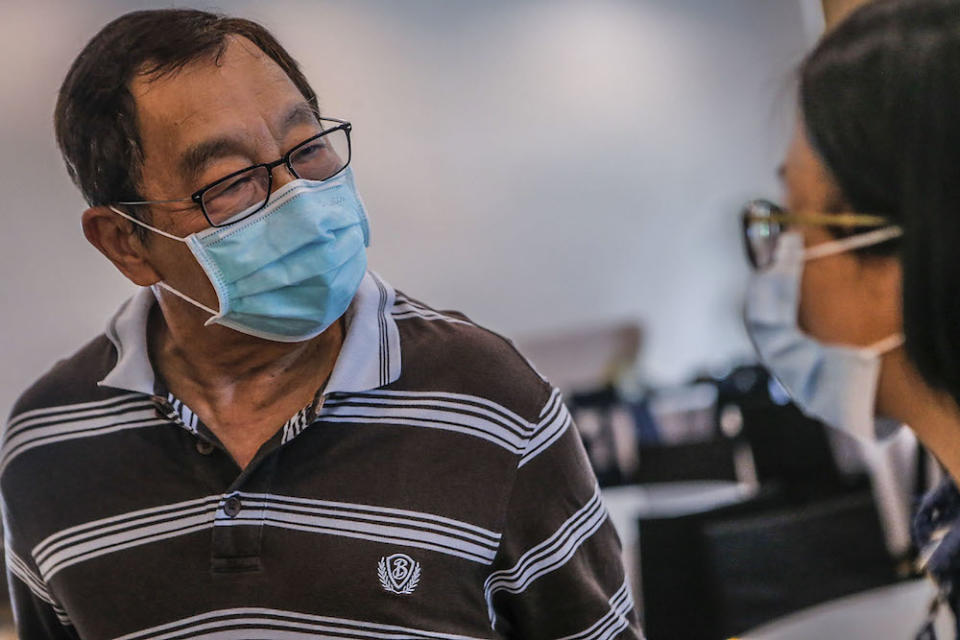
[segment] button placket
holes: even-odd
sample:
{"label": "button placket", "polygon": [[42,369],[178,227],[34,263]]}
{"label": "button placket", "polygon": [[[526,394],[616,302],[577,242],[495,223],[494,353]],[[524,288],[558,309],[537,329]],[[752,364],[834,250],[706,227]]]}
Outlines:
{"label": "button placket", "polygon": [[251,464],[221,497],[211,539],[211,571],[218,575],[248,573],[262,570],[261,557],[264,524],[268,502],[260,496],[269,495],[280,457],[275,453],[258,464]]}

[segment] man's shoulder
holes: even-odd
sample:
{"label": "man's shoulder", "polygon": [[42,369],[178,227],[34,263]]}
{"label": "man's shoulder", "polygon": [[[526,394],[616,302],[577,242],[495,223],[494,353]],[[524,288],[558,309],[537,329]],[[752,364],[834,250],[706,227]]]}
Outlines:
{"label": "man's shoulder", "polygon": [[102,333],[82,347],[73,354],[59,361],[23,392],[15,403],[9,417],[11,421],[28,412],[103,400],[117,395],[117,390],[100,387],[97,383],[104,378],[116,363],[117,353],[113,343]]}
{"label": "man's shoulder", "polygon": [[402,358],[402,375],[394,386],[406,390],[434,390],[478,396],[501,405],[528,420],[535,421],[553,393],[551,386],[535,369],[508,338],[477,324],[458,311],[438,310],[398,291],[392,313],[401,336]]}

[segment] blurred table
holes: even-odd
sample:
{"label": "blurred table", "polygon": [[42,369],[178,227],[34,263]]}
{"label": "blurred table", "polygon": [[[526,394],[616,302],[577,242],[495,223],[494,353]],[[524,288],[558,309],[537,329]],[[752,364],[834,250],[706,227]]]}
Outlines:
{"label": "blurred table", "polygon": [[739,502],[755,494],[755,489],[747,485],[731,481],[684,481],[610,487],[602,489],[603,498],[619,533],[630,533],[636,538],[636,520],[640,518],[667,517],[688,515]]}
{"label": "blurred table", "polygon": [[755,495],[756,487],[731,481],[685,481],[610,487],[602,489],[602,496],[623,546],[623,560],[635,597],[635,602],[640,605],[642,597],[642,587],[640,581],[638,543],[639,537],[638,519],[643,518],[674,517],[698,513],[743,501]]}
{"label": "blurred table", "polygon": [[[740,640],[809,640],[813,638],[841,638],[845,640],[912,640],[924,620],[930,602],[936,590],[930,580],[920,579],[859,593],[810,608],[769,623],[742,636]],[[952,617],[947,606],[942,606],[935,625],[938,638],[942,640],[954,637]]]}

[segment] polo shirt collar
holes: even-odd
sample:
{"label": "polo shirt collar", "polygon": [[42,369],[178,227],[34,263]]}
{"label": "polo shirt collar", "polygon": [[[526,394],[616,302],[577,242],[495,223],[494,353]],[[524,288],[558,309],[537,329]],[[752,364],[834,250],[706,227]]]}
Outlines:
{"label": "polo shirt collar", "polygon": [[[400,339],[396,323],[391,312],[395,298],[395,290],[371,270],[365,276],[345,315],[346,332],[341,350],[324,393],[356,393],[382,387],[397,380],[401,372]],[[153,291],[146,286],[125,302],[110,320],[105,332],[117,351],[117,361],[114,367],[97,385],[151,395],[155,393],[156,376],[149,359],[147,343],[147,324],[150,312],[156,301]]]}

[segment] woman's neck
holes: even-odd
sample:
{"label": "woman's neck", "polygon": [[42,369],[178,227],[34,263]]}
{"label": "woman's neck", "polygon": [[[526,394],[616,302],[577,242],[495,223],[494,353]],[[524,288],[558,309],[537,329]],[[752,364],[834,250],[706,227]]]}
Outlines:
{"label": "woman's neck", "polygon": [[931,388],[922,378],[917,370],[908,360],[904,349],[900,348],[885,356],[878,386],[878,413],[900,421],[909,426],[926,448],[933,453],[953,479],[960,485],[960,408],[949,394]]}

